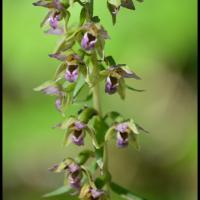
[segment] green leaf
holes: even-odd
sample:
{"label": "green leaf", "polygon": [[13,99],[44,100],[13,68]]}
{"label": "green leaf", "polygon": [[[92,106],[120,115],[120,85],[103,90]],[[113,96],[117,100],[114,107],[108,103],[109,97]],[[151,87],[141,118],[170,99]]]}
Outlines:
{"label": "green leaf", "polygon": [[63,75],[61,75],[66,69],[66,64],[65,63],[61,63],[56,70],[54,77],[55,80],[59,78],[61,76]]}
{"label": "green leaf", "polygon": [[139,196],[126,189],[119,185],[113,182],[112,181],[110,185],[112,190],[112,191],[119,195],[120,196],[124,199],[129,200],[146,200],[142,197],[139,197]]}
{"label": "green leaf", "polygon": [[138,92],[142,92],[146,90],[143,89],[142,90],[140,89],[136,89],[130,86],[126,85],[126,88],[130,90]]}
{"label": "green leaf", "polygon": [[60,125],[59,128],[64,129],[66,129],[76,121],[77,120],[73,117],[68,117],[70,118],[66,118]]}
{"label": "green leaf", "polygon": [[111,180],[111,176],[109,172],[105,173],[104,174],[100,176],[95,179],[95,184],[98,189],[102,189],[105,184],[110,182]]}
{"label": "green leaf", "polygon": [[79,120],[82,122],[86,123],[87,124],[90,119],[92,119],[93,116],[97,114],[97,111],[95,109],[87,107],[88,108],[84,108],[84,110],[79,114],[78,119]]}
{"label": "green leaf", "polygon": [[137,128],[136,124],[135,124],[133,119],[131,119],[128,123],[128,125],[131,130],[134,134],[139,134],[139,132]]}
{"label": "green leaf", "polygon": [[97,52],[100,58],[103,59],[104,55],[104,51],[105,41],[103,38],[99,36],[97,42],[96,46]]}
{"label": "green leaf", "polygon": [[105,141],[107,141],[113,138],[115,134],[115,129],[113,125],[112,127],[110,127],[107,131],[105,135]]}
{"label": "green leaf", "polygon": [[76,161],[79,165],[83,165],[90,157],[94,157],[94,152],[90,150],[85,150],[81,152],[80,152],[76,160]]}
{"label": "green leaf", "polygon": [[100,146],[104,143],[104,139],[106,131],[107,131],[108,127],[107,123],[104,120],[104,119],[98,116],[95,116],[92,121],[91,124],[92,122],[92,126],[94,129],[96,134],[96,138],[98,142],[98,143]]}
{"label": "green leaf", "polygon": [[71,131],[72,130],[68,129],[65,134],[64,136],[64,140],[63,145],[65,147],[69,145],[71,141],[70,139],[70,135]]}
{"label": "green leaf", "polygon": [[66,42],[65,37],[61,39],[56,47],[54,51],[54,54],[59,53],[64,50]]}
{"label": "green leaf", "polygon": [[82,171],[83,171],[87,178],[90,186],[91,186],[95,188],[97,186],[95,186],[93,181],[92,180],[92,176],[90,172],[85,166],[81,166]]}
{"label": "green leaf", "polygon": [[57,196],[65,193],[71,193],[72,189],[70,186],[66,185],[63,186],[51,192],[44,195],[42,196],[46,198],[47,197]]}
{"label": "green leaf", "polygon": [[103,70],[99,72],[99,76],[101,80],[105,79],[109,74],[110,73],[109,70]]}
{"label": "green leaf", "polygon": [[84,23],[86,19],[86,10],[84,6],[81,10],[80,15],[80,21],[79,25],[82,26]]}
{"label": "green leaf", "polygon": [[76,86],[76,82],[71,83],[69,82],[64,82],[66,83],[62,86],[64,87],[66,92],[68,93],[72,93],[74,90]]}
{"label": "green leaf", "polygon": [[56,84],[52,81],[47,81],[45,82],[39,86],[35,88],[34,87],[34,91],[40,91],[48,87],[49,86]]}
{"label": "green leaf", "polygon": [[140,130],[146,133],[148,133],[150,132],[146,130],[138,124],[136,122],[135,124],[139,130]]}
{"label": "green leaf", "polygon": [[116,64],[116,63],[112,56],[108,56],[104,58],[105,63],[109,66],[115,66]]}
{"label": "green leaf", "polygon": [[46,22],[53,12],[51,9],[44,18],[41,23],[40,26],[42,28]]}
{"label": "green leaf", "polygon": [[88,0],[88,1],[85,5],[86,15],[89,20],[93,17],[93,0]]}
{"label": "green leaf", "polygon": [[129,142],[129,143],[135,147],[138,152],[140,149],[140,145],[139,144],[137,135],[136,135],[132,133],[128,134],[130,135]]}
{"label": "green leaf", "polygon": [[80,92],[82,88],[83,90],[84,84],[85,86],[85,81],[83,77],[81,76],[79,79],[73,92],[73,99],[74,97],[75,99]]}
{"label": "green leaf", "polygon": [[100,148],[95,150],[96,158],[96,162],[100,169],[103,169],[104,164],[103,160],[104,152],[104,148],[102,147]]}
{"label": "green leaf", "polygon": [[126,90],[125,82],[123,78],[121,78],[120,80],[119,78],[119,82],[118,91],[117,89],[119,96],[120,94],[121,99],[124,100],[125,98],[125,88]]}
{"label": "green leaf", "polygon": [[87,132],[90,136],[92,139],[92,143],[95,148],[98,149],[100,148],[96,138],[96,135],[94,129],[88,126],[85,128]]}
{"label": "green leaf", "polygon": [[[59,85],[54,82],[55,81],[49,80],[51,81],[47,81],[42,84],[39,86],[33,89],[35,91],[42,91],[47,88],[50,87],[52,87],[56,89],[57,88],[59,92],[60,90],[61,89]],[[53,96],[59,96],[57,95],[59,94],[55,93],[50,94],[52,93],[48,93],[48,95]]]}
{"label": "green leaf", "polygon": [[112,111],[108,113],[104,116],[104,120],[105,119],[109,118],[107,117],[111,118],[112,121],[117,122],[122,122],[123,120],[123,118],[121,114],[115,111]]}
{"label": "green leaf", "polygon": [[71,15],[69,11],[67,11],[66,10],[64,19],[65,21],[65,29],[67,32],[68,28],[68,23]]}
{"label": "green leaf", "polygon": [[100,18],[98,16],[94,16],[94,18],[93,16],[91,20],[95,23],[99,23],[100,22]]}

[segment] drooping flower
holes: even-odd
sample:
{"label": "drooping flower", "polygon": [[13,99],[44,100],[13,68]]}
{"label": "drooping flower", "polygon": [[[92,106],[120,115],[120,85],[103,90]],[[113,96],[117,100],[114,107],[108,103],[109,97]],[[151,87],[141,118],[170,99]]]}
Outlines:
{"label": "drooping flower", "polygon": [[80,192],[80,196],[79,196],[81,200],[104,200],[105,198],[105,191],[104,191],[100,189],[98,189],[86,184],[87,185],[85,185],[82,187]]}
{"label": "drooping flower", "polygon": [[84,64],[80,57],[76,54],[70,54],[70,55],[66,57],[67,69],[66,67],[65,79],[70,82],[74,82],[78,79],[79,73],[79,69],[80,65],[83,65]]}
{"label": "drooping flower", "polygon": [[106,80],[105,91],[106,93],[111,94],[115,93],[117,90],[119,83],[117,78],[112,76],[108,76]]}
{"label": "drooping flower", "polygon": [[125,120],[124,121],[123,117],[115,113],[114,113],[113,117],[115,117],[116,122],[108,129],[105,135],[105,141],[107,141],[113,138],[117,139],[116,140],[117,147],[122,148],[127,146],[130,144],[136,147],[136,149],[139,149],[138,138],[137,139],[138,134],[140,134],[139,130],[140,130],[147,133],[149,132],[147,131],[137,124],[135,123],[133,119]]}
{"label": "drooping flower", "polygon": [[103,190],[91,188],[90,190],[92,198],[96,200],[100,199],[104,194],[104,191]]}
{"label": "drooping flower", "polygon": [[72,82],[78,81],[77,80],[79,75],[79,71],[80,67],[82,70],[80,71],[84,74],[82,75],[86,75],[86,68],[85,64],[82,60],[79,55],[75,54],[65,55],[66,54],[57,53],[55,54],[50,54],[49,56],[53,58],[55,58],[61,61],[63,61],[63,64],[61,69],[59,69],[59,73],[62,74],[64,73],[64,77],[67,81]]}
{"label": "drooping flower", "polygon": [[107,71],[107,74],[105,86],[105,92],[108,94],[113,94],[117,92],[120,86],[121,90],[124,88],[123,81],[124,83],[124,78],[130,78],[141,79],[135,73],[126,67],[123,67],[126,65],[121,64],[123,65],[118,65],[110,67],[108,70],[104,70]]}
{"label": "drooping flower", "polygon": [[38,6],[40,6],[48,8],[49,10],[48,14],[46,15],[41,24],[41,27],[48,23],[50,27],[50,28],[44,31],[45,33],[50,34],[56,35],[60,35],[64,33],[64,28],[59,25],[59,20],[60,22],[63,18],[64,16],[63,12],[64,14],[65,7],[63,3],[58,0],[40,0],[34,3],[33,4],[33,5]]}
{"label": "drooping flower", "polygon": [[93,34],[89,32],[86,32],[83,37],[81,43],[82,48],[86,50],[87,51],[92,50],[94,48],[97,41],[97,37]]}
{"label": "drooping flower", "polygon": [[49,17],[49,22],[50,26],[54,29],[56,29],[58,26],[59,21],[58,20],[58,16],[53,16]]}
{"label": "drooping flower", "polygon": [[117,146],[120,147],[124,147],[128,145],[128,138],[129,134],[128,123],[124,122],[125,123],[121,123],[117,125],[116,125],[115,129],[117,133]]}
{"label": "drooping flower", "polygon": [[71,137],[71,142],[72,142],[77,145],[80,146],[80,145],[84,145],[84,140],[85,134],[84,129],[86,126],[83,122],[77,121],[76,121],[69,127],[71,131],[70,135]]}
{"label": "drooping flower", "polygon": [[50,27],[50,29],[46,31],[45,32],[49,34],[59,35],[64,33],[64,31],[63,27],[59,26],[59,21],[61,21],[62,17],[63,17],[60,11],[55,11],[52,13],[53,14],[49,16],[48,20]]}
{"label": "drooping flower", "polygon": [[54,164],[50,169],[49,167],[49,171],[57,173],[63,172],[63,170],[66,174],[66,178],[68,179],[69,184],[71,187],[72,188],[79,191],[81,187],[81,183],[82,177],[83,175],[81,166],[76,162],[72,159],[70,158],[66,158],[68,159],[64,159],[61,163],[57,164]]}
{"label": "drooping flower", "polygon": [[78,112],[78,117],[75,118],[74,116],[68,118],[61,123],[58,124],[57,127],[67,131],[65,133],[65,137],[64,144],[65,146],[71,143],[73,143],[79,146],[82,145],[84,145],[84,139],[86,134],[87,134],[91,137],[92,141],[92,145],[93,144],[95,148],[99,148],[99,146],[95,136],[95,132],[93,128],[88,124],[91,119],[96,115],[97,115],[97,111],[94,109],[89,107],[85,107]]}
{"label": "drooping flower", "polygon": [[65,75],[65,79],[70,82],[75,82],[78,78],[78,65],[67,65],[67,67]]}
{"label": "drooping flower", "polygon": [[77,190],[80,190],[81,186],[82,172],[81,167],[79,165],[75,163],[71,163],[71,165],[70,163],[67,169],[69,174],[68,175],[68,180],[71,187]]}
{"label": "drooping flower", "polygon": [[107,32],[104,28],[100,23],[88,22],[89,23],[85,23],[81,28],[81,32],[82,30],[83,35],[80,42],[81,47],[86,51],[90,51],[95,48],[97,51],[98,54],[102,59],[104,55],[104,51],[105,41],[106,39],[110,39],[110,38]]}
{"label": "drooping flower", "polygon": [[62,104],[62,103],[64,99],[66,94],[63,89],[61,85],[53,81],[48,81],[39,86],[34,89],[36,91],[40,91],[47,95],[56,96],[55,105],[59,112],[60,110],[61,112]]}

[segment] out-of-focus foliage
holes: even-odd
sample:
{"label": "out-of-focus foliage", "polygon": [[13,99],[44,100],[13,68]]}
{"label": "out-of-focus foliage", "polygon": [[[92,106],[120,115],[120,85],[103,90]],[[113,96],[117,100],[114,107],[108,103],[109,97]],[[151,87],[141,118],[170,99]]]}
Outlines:
{"label": "out-of-focus foliage", "polygon": [[[105,111],[116,110],[129,117],[137,117],[138,123],[144,123],[146,128],[150,131],[149,135],[141,138],[142,148],[140,152],[133,152],[131,148],[120,150],[116,148],[114,143],[110,142],[109,151],[110,156],[109,166],[113,174],[113,179],[128,188],[144,196],[150,200],[196,200],[196,149],[197,145],[196,92],[196,77],[197,9],[197,0],[169,1],[146,0],[143,4],[135,3],[136,10],[128,12],[121,9],[114,29],[106,8],[106,1],[95,1],[95,13],[102,18],[102,22],[112,37],[106,44],[106,51],[108,56],[111,51],[117,62],[126,63],[142,77],[141,81],[134,81],[133,88],[146,89],[146,92],[140,93],[127,92],[127,98],[123,103],[117,95],[111,96],[102,95],[102,103],[105,107]],[[61,131],[50,128],[60,121],[60,117],[53,107],[54,102],[47,97],[34,92],[33,88],[44,80],[49,79],[57,66],[58,62],[48,57],[59,38],[55,36],[45,36],[39,28],[38,22],[44,15],[44,9],[34,9],[30,0],[23,0],[19,1],[5,0],[3,4],[3,83],[4,90],[3,113],[3,138],[4,196],[5,200],[20,199],[40,199],[42,194],[49,191],[63,183],[62,176],[53,175],[48,173],[47,168],[57,161],[70,154],[76,154],[76,148],[72,145],[67,149],[62,149],[62,140],[64,136]],[[78,7],[74,6],[73,10],[74,14],[71,23],[75,23],[78,16]],[[73,199],[64,196],[60,199]],[[102,94],[104,89],[102,84]]]}

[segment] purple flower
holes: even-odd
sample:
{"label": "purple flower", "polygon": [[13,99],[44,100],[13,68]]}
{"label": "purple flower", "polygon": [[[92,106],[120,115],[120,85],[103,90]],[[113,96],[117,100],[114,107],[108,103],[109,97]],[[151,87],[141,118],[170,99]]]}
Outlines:
{"label": "purple flower", "polygon": [[82,188],[80,192],[80,199],[89,200],[101,200],[105,199],[105,191],[104,191],[100,189],[95,188],[97,187],[93,187],[90,185],[85,184]]}
{"label": "purple flower", "polygon": [[56,15],[55,17],[51,16],[49,19],[49,23],[52,28],[55,29],[58,27],[58,18]]}
{"label": "purple flower", "polygon": [[54,8],[59,10],[63,10],[64,8],[64,7],[60,2],[60,0],[56,0],[48,1],[44,0],[40,0],[32,4],[35,6],[40,6],[52,9]]}
{"label": "purple flower", "polygon": [[92,199],[97,200],[103,196],[104,195],[104,191],[103,190],[91,188],[90,190],[92,198]]}
{"label": "purple flower", "polygon": [[58,24],[59,22],[62,18],[62,16],[60,12],[58,11],[57,11],[53,13],[53,15],[49,17],[49,23],[51,27],[51,28],[56,29],[58,28]]}
{"label": "purple flower", "polygon": [[75,144],[79,146],[82,145],[84,145],[84,135],[85,137],[84,129],[86,126],[86,125],[79,121],[76,121],[73,125],[73,132],[71,134],[71,141]]}
{"label": "purple flower", "polygon": [[57,98],[59,99],[56,99],[55,104],[56,108],[60,111],[61,110],[62,102],[61,98]]}
{"label": "purple flower", "polygon": [[112,76],[108,76],[106,80],[105,91],[106,93],[111,94],[115,93],[116,92],[119,85],[118,80],[117,78]]}
{"label": "purple flower", "polygon": [[128,138],[129,132],[128,125],[125,121],[124,123],[119,123],[121,124],[116,125],[115,129],[117,132],[117,146],[121,148],[126,147],[128,144]]}
{"label": "purple flower", "polygon": [[67,65],[67,67],[65,75],[65,79],[70,82],[75,82],[78,78],[78,65]]}
{"label": "purple flower", "polygon": [[86,125],[79,121],[76,121],[74,124],[77,129],[77,130],[81,130],[86,127]]}
{"label": "purple flower", "polygon": [[[120,91],[123,91],[125,90],[124,78],[129,78],[140,79],[140,77],[138,76],[132,71],[124,64],[119,64],[114,66],[108,67],[110,68],[106,70],[108,74],[106,80],[105,88],[105,92],[109,94],[114,94],[118,89],[119,87]],[[122,98],[124,98],[123,95]],[[120,92],[122,93],[124,92]]]}
{"label": "purple flower", "polygon": [[59,89],[55,86],[49,86],[45,88],[41,91],[48,95],[59,95],[60,93]]}
{"label": "purple flower", "polygon": [[64,29],[61,27],[59,27],[59,22],[62,18],[62,14],[58,11],[55,12],[48,18],[49,24],[51,28],[49,30],[45,31],[46,33],[51,34],[59,35],[64,33]]}
{"label": "purple flower", "polygon": [[81,186],[81,184],[82,174],[80,166],[75,163],[71,163],[68,167],[68,173],[69,171],[68,180],[71,187],[77,190],[80,190]]}
{"label": "purple flower", "polygon": [[64,7],[61,3],[60,0],[53,0],[53,4],[56,9],[60,10],[64,9]]}
{"label": "purple flower", "polygon": [[83,37],[81,43],[82,48],[88,51],[89,50],[93,49],[94,48],[97,41],[96,35],[95,37],[93,34],[92,34],[88,32],[86,32]]}

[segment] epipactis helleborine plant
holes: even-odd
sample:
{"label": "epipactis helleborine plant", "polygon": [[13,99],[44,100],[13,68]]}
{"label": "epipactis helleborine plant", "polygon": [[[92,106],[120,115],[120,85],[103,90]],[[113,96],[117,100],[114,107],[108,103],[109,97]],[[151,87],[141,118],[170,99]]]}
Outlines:
{"label": "epipactis helleborine plant", "polygon": [[[66,158],[61,163],[53,165],[49,170],[57,173],[64,173],[64,185],[51,193],[44,195],[46,197],[58,195],[65,193],[75,196],[79,199],[84,200],[107,200],[112,198],[111,191],[125,199],[133,200],[135,199],[140,200],[144,199],[136,195],[114,182],[108,168],[108,157],[107,152],[108,142],[113,138],[116,142],[116,147],[121,149],[133,144],[139,150],[138,136],[142,132],[149,133],[132,119],[125,119],[120,113],[113,111],[103,114],[101,108],[99,83],[103,80],[104,88],[104,92],[109,95],[119,94],[121,99],[125,99],[126,89],[139,92],[143,91],[131,87],[126,84],[126,79],[133,79],[138,80],[142,79],[125,64],[117,64],[112,56],[106,56],[104,50],[106,40],[110,39],[109,34],[101,24],[99,17],[93,15],[94,0],[40,0],[32,4],[35,6],[45,7],[48,11],[46,17],[41,21],[41,26],[46,34],[58,35],[62,38],[60,42],[53,53],[49,54],[50,57],[58,61],[59,65],[52,79],[35,88],[35,91],[40,91],[46,95],[55,96],[55,106],[64,119],[54,127],[64,131],[64,146],[71,144],[76,145],[77,148],[85,146],[85,139],[89,136],[93,149],[83,149],[75,158]],[[133,0],[104,0],[112,17],[113,24],[116,24],[116,18],[121,8],[126,8],[131,10],[135,10],[135,6]],[[79,22],[75,25],[70,24],[71,9],[75,3],[81,7]],[[144,0],[136,0],[135,1],[141,2]]]}

